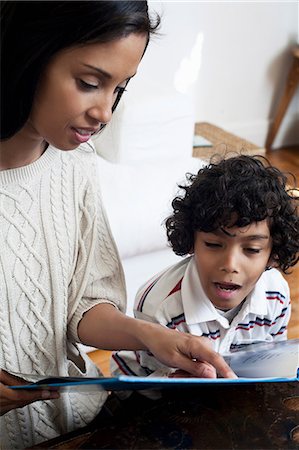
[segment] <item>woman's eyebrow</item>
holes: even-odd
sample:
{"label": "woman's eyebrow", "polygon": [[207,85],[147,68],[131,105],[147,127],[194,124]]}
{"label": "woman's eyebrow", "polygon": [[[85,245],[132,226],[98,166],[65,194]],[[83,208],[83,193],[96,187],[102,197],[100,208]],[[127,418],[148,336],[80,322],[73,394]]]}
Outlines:
{"label": "woman's eyebrow", "polygon": [[83,64],[83,66],[84,66],[95,71],[99,73],[103,76],[108,79],[111,79],[112,77],[112,75],[106,71],[98,67],[87,64]]}
{"label": "woman's eyebrow", "polygon": [[[98,67],[84,63],[82,65],[90,69],[95,71],[103,76],[108,79],[112,79],[113,77],[110,73],[99,67]],[[125,81],[126,82],[127,82],[136,75],[136,71],[133,75],[128,77]]]}

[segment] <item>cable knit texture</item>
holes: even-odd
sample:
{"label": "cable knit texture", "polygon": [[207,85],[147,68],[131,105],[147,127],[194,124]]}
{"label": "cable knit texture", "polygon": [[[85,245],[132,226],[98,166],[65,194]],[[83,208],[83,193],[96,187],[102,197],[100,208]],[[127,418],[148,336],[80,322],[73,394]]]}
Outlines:
{"label": "cable knit texture", "polygon": [[[1,341],[0,367],[14,373],[69,376],[96,376],[100,373],[86,355],[81,355],[76,344],[79,340],[77,333],[78,324],[84,313],[98,303],[110,303],[125,311],[125,289],[124,278],[118,255],[102,205],[96,173],[96,157],[93,147],[88,143],[73,151],[65,152],[49,147],[37,161],[27,166],[0,172],[0,337]],[[10,449],[28,447],[89,423],[99,411],[106,398],[106,393],[62,393],[60,400],[36,402],[26,407],[14,410],[1,417],[1,448]]]}

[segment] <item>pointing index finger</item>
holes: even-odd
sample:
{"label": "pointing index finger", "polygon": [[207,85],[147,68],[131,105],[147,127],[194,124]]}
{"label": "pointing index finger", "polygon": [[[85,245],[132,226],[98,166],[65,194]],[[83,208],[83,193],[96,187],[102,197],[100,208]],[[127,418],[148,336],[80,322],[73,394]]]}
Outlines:
{"label": "pointing index finger", "polygon": [[235,379],[238,378],[237,376],[229,366],[221,355],[210,348],[210,342],[207,346],[207,340],[204,338],[202,338],[201,345],[196,345],[196,351],[193,351],[192,354],[196,360],[210,363],[216,370],[218,374],[225,378],[231,378]]}

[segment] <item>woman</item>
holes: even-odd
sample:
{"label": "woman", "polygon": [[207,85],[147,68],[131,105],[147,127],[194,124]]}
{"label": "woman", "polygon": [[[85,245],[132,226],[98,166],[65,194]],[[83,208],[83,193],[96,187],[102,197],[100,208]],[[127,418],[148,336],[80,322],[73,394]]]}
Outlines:
{"label": "woman", "polygon": [[90,137],[101,130],[109,120],[130,79],[135,75],[152,33],[156,31],[159,21],[150,20],[146,1],[1,2],[2,61],[1,66],[1,105],[0,196],[1,262],[0,275],[1,303],[0,320],[1,354],[0,358],[1,428],[5,448],[24,448],[89,423],[101,409],[107,393],[84,395],[77,393],[59,395],[48,391],[15,393],[8,386],[26,381],[13,377],[14,373],[69,376],[99,376],[99,372],[87,357],[78,351],[77,342],[105,349],[141,349],[149,351],[165,364],[185,370],[199,377],[203,366],[212,365],[224,376],[234,376],[221,357],[210,349],[205,340],[169,330],[161,326],[125,317],[125,288],[123,272],[102,204],[95,174],[95,156]]}

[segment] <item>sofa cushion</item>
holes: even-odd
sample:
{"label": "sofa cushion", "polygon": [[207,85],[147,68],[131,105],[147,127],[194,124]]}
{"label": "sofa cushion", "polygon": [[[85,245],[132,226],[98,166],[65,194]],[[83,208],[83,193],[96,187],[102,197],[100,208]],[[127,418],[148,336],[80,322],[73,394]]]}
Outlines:
{"label": "sofa cushion", "polygon": [[126,163],[153,161],[160,159],[183,157],[192,157],[192,144],[194,132],[194,116],[193,103],[189,97],[172,90],[162,91],[154,87],[149,94],[145,92],[142,96],[135,96],[128,93],[123,97],[113,115],[112,119],[99,136],[94,136],[93,141],[98,154],[111,162]]}
{"label": "sofa cushion", "polygon": [[178,183],[184,182],[186,172],[196,173],[205,162],[197,158],[189,157],[169,159],[161,159],[156,162],[138,162],[130,164],[117,164],[107,161],[99,156],[97,156],[99,177],[104,204],[121,259],[144,253],[166,248],[167,244],[166,232],[163,223],[171,212],[171,201],[178,191]]}

